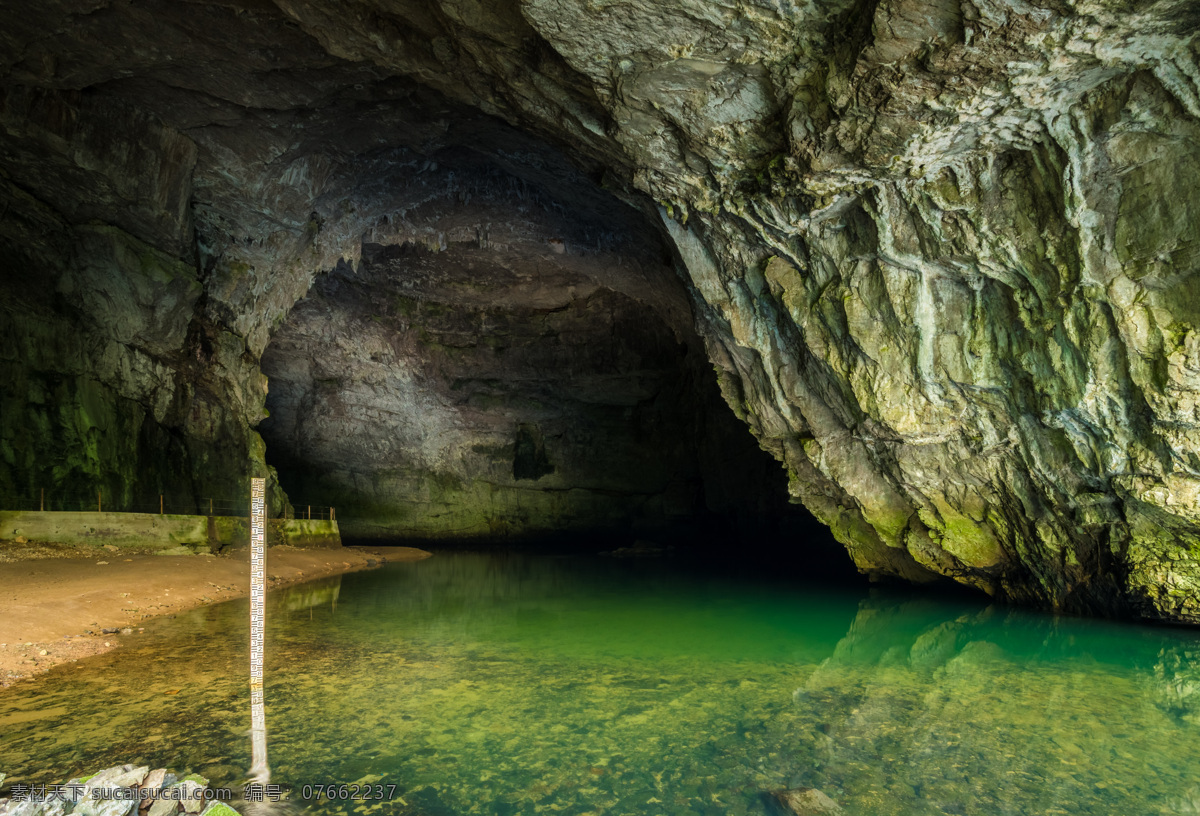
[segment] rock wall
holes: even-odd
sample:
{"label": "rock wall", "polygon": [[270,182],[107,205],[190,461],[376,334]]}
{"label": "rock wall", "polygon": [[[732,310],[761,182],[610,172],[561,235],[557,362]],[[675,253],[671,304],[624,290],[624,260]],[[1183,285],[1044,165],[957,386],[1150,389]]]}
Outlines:
{"label": "rock wall", "polygon": [[[792,515],[778,472],[721,406],[693,324],[690,302],[656,228],[606,190],[595,163],[587,173],[554,147],[421,85],[332,61],[277,17],[244,26],[231,14],[227,60],[261,37],[291,43],[296,60],[323,67],[319,80],[284,71],[275,82],[250,90],[232,73],[182,89],[173,69],[74,91],[11,86],[6,158],[27,196],[14,211],[35,207],[60,226],[67,249],[36,273],[27,253],[44,251],[44,229],[14,233],[6,245],[30,277],[10,282],[15,297],[37,308],[10,312],[7,427],[13,456],[5,461],[6,492],[26,501],[48,486],[50,502],[102,492],[106,508],[131,509],[164,492],[173,505],[235,495],[252,472],[274,476],[255,428],[267,414],[261,356],[272,379],[269,461],[286,467],[285,483],[297,500],[339,505],[355,534],[476,537],[615,527],[640,532],[719,514],[747,532]],[[94,46],[74,43],[85,83],[114,69]],[[196,33],[175,8],[153,6],[181,49]],[[398,248],[417,253],[419,263],[367,264],[364,248],[381,256]],[[127,30],[129,9],[110,9],[94,22],[111,33]],[[67,377],[76,391],[38,396]],[[47,266],[56,294],[38,293]],[[273,512],[288,513],[286,498],[277,489]],[[98,247],[91,233],[100,231],[116,248]],[[748,509],[766,512],[747,524]]]}
{"label": "rock wall", "polygon": [[1152,617],[1197,621],[1200,572],[1193,515],[1196,375],[1189,279],[1197,267],[1188,213],[1195,209],[1195,83],[1194,22],[1180,5],[1157,4],[1122,19],[1118,3],[1066,9],[880,3],[847,54],[828,53],[834,68],[815,85],[825,104],[790,110],[787,153],[769,162],[754,193],[727,195],[715,209],[690,193],[691,218],[667,221],[709,312],[709,335],[727,353],[731,397],[793,473],[792,490],[844,541],[862,570],[918,577],[921,571],[949,576],[1003,597],[1087,612],[1131,608]]}
{"label": "rock wall", "polygon": [[[72,268],[64,287],[81,287],[67,248],[119,232],[195,267],[200,290],[193,312],[214,356],[195,375],[214,379],[212,420],[249,456],[262,397],[253,386],[258,358],[317,272],[359,262],[365,239],[397,214],[397,194],[447,150],[465,149],[573,204],[604,211],[610,192],[661,223],[689,280],[698,324],[730,405],[790,473],[790,492],[830,526],[864,572],[923,581],[944,575],[998,596],[1060,608],[1200,622],[1195,300],[1199,93],[1195,5],[1184,0],[850,0],[806,5],[762,0],[587,3],[582,0],[273,2],[250,5],[62,2],[11,4],[0,47],[4,94],[3,168],[20,202],[0,224],[21,268]],[[88,372],[91,380],[149,411],[150,396]],[[152,424],[196,441],[209,437],[165,416]],[[117,141],[90,138],[123,109]],[[191,218],[179,205],[191,162]],[[68,226],[21,235],[30,219]]]}
{"label": "rock wall", "polygon": [[[107,508],[124,509],[166,494],[175,506],[197,503],[200,496],[235,496],[247,489],[250,475],[267,475],[260,440],[251,428],[261,415],[265,383],[242,339],[197,315],[205,299],[201,277],[189,257],[192,247],[190,206],[196,150],[191,141],[146,114],[85,95],[0,88],[0,123],[6,138],[0,142],[4,171],[0,176],[0,291],[4,300],[0,312],[0,493],[8,503],[25,504],[46,489],[50,508],[102,494]],[[283,504],[276,490],[272,504],[277,513]]]}

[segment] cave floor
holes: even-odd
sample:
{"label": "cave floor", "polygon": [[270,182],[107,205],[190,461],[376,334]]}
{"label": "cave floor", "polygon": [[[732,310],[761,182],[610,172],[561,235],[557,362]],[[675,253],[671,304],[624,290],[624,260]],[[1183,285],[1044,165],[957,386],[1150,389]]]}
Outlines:
{"label": "cave floor", "polygon": [[[22,546],[8,543],[2,553],[3,588],[0,592],[0,688],[66,663],[115,649],[143,633],[147,620],[162,615],[172,615],[203,605],[249,594],[248,549],[226,555],[163,556],[114,552],[33,542]],[[369,568],[388,560],[403,560],[424,557],[423,552],[410,548],[389,548],[387,557],[370,548],[330,548],[302,549],[285,546],[269,548],[269,585],[283,586],[320,577]]]}
{"label": "cave floor", "polygon": [[[768,814],[771,790],[818,787],[852,816],[963,814],[1160,814],[1193,812],[1200,802],[1199,675],[1200,635],[1191,630],[1069,618],[996,607],[979,600],[924,597],[915,592],[760,575],[726,563],[703,567],[679,558],[608,559],[599,556],[440,551],[418,563],[398,563],[278,589],[267,596],[265,693],[271,781],[289,789],[298,813],[347,814]],[[127,762],[199,773],[238,796],[249,765],[246,599],[154,619],[122,649],[20,683],[0,696],[0,731],[9,783],[51,784],[91,770]],[[368,799],[315,799],[314,785],[374,785]]]}

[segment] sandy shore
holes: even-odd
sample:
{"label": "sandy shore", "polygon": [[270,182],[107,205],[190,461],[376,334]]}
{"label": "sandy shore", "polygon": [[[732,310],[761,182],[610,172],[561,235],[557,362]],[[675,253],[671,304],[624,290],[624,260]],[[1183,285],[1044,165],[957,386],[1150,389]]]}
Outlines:
{"label": "sandy shore", "polygon": [[[124,638],[135,637],[147,619],[249,594],[249,550],[245,549],[227,556],[156,556],[112,552],[84,557],[38,557],[0,562],[0,688],[64,663],[118,648]],[[368,568],[390,561],[415,560],[430,556],[424,551],[405,547],[318,549],[271,547],[267,555],[267,573],[270,588]]]}

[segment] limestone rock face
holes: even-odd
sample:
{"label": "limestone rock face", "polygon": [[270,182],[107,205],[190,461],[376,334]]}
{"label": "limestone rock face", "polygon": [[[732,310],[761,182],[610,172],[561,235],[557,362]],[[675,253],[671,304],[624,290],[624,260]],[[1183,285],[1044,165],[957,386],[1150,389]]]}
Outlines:
{"label": "limestone rock face", "polygon": [[[191,253],[191,188],[195,144],[147,114],[77,94],[8,89],[3,99],[4,174],[0,176],[0,294],[3,298],[0,325],[0,491],[7,506],[35,510],[45,489],[47,509],[110,508],[157,509],[161,493],[176,511],[197,512],[212,499],[244,494],[250,475],[266,474],[262,442],[251,428],[261,417],[265,382],[242,339],[196,314],[206,295]],[[272,505],[279,511],[283,499],[275,494]]]}
{"label": "limestone rock face", "polygon": [[[631,528],[644,535],[672,534],[696,522],[767,498],[765,511],[778,514],[787,501],[777,465],[748,469],[722,455],[754,441],[723,403],[691,318],[688,301],[656,234],[631,212],[606,215],[561,206],[542,192],[492,169],[427,169],[408,193],[417,197],[407,217],[376,231],[356,266],[345,263],[321,276],[276,331],[261,360],[270,382],[269,419],[261,425],[269,456],[294,502],[314,495],[337,507],[343,533],[353,538],[403,536],[437,539],[529,537],[561,530],[602,531]],[[731,473],[745,483],[729,485]]]}
{"label": "limestone rock face", "polygon": [[[1195,45],[1200,16],[1186,0],[837,0],[828,3],[538,0],[362,0],[189,4],[19,1],[7,5],[0,37],[0,151],[10,203],[0,224],[11,269],[55,269],[67,303],[91,296],[90,269],[107,262],[121,269],[123,303],[164,302],[117,330],[109,307],[95,309],[91,356],[63,351],[93,381],[148,410],[154,390],[117,378],[145,350],[168,383],[185,367],[177,336],[211,338],[194,376],[213,382],[213,420],[236,428],[248,455],[263,402],[253,383],[258,360],[318,272],[360,265],[364,247],[424,231],[425,248],[457,249],[413,204],[412,180],[462,149],[545,190],[565,207],[600,212],[610,192],[659,223],[687,280],[697,324],[729,405],[789,471],[791,494],[827,523],[863,571],[921,581],[946,576],[1002,597],[1067,609],[1200,622],[1200,478],[1195,274],[1200,186],[1200,72]],[[193,268],[195,284],[136,278],[129,240]],[[27,351],[6,351],[12,377],[28,377]],[[31,336],[23,317],[7,311],[11,337]],[[167,331],[188,308],[198,332]],[[180,418],[154,423],[202,439]],[[182,386],[168,385],[158,399],[178,402]],[[610,280],[607,291],[651,303]]]}

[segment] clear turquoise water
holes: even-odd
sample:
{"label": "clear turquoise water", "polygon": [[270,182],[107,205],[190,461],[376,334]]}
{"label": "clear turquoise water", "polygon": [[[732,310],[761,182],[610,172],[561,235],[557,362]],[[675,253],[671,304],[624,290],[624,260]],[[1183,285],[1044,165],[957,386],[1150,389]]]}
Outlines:
{"label": "clear turquoise water", "polygon": [[[1063,618],[893,591],[813,586],[800,582],[683,568],[675,561],[441,553],[432,558],[273,593],[269,608],[266,698],[273,781],[292,786],[369,781],[395,785],[395,801],[294,803],[312,813],[521,814],[762,814],[770,812],[763,792],[798,785],[818,787],[854,814],[1200,814],[1200,634],[1192,631]],[[249,764],[246,602],[222,604],[158,623],[119,652],[59,670],[0,695],[0,767],[16,782],[53,782],[125,761],[200,771],[218,785],[238,786]]]}

